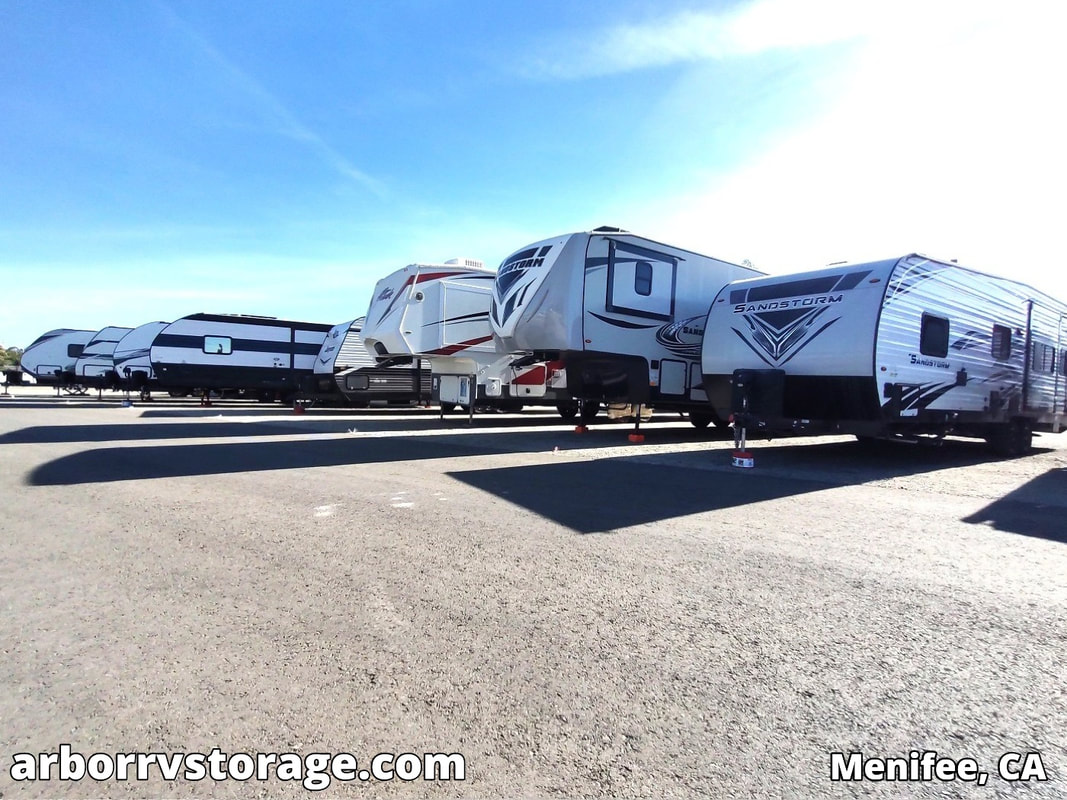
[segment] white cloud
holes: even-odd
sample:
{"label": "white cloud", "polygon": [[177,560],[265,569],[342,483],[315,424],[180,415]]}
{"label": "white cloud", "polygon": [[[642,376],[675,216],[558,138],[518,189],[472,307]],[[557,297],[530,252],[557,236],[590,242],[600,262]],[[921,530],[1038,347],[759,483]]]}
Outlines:
{"label": "white cloud", "polygon": [[892,2],[857,2],[853,0],[756,0],[727,11],[678,11],[669,16],[612,25],[545,42],[533,49],[523,67],[531,77],[555,79],[577,79],[682,63],[755,55],[777,50],[809,48],[871,37],[913,39],[997,15],[997,6],[988,0],[963,3],[926,0],[896,0]]}
{"label": "white cloud", "polygon": [[643,229],[663,239],[733,260],[748,258],[772,273],[814,267],[833,261],[892,256],[915,250],[1019,278],[1062,298],[1067,298],[1067,282],[1056,263],[1067,166],[1062,143],[1067,139],[1067,121],[1059,109],[1060,79],[1067,71],[1067,60],[1057,39],[1057,8],[1039,14],[1031,6],[1011,7],[1010,13],[953,23],[945,14],[910,37],[873,33],[837,65],[848,77],[825,111],[797,128],[773,133],[770,145],[756,157],[720,174],[706,177],[707,189],[693,188],[683,197],[661,198],[633,216],[648,220]]}

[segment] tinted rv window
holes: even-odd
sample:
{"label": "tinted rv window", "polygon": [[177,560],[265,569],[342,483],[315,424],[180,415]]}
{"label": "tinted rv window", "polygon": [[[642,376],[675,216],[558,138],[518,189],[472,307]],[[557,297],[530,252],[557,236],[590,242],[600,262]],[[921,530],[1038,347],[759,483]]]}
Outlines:
{"label": "tinted rv window", "polygon": [[945,318],[923,313],[920,340],[920,354],[943,358],[947,356],[949,339],[949,320]]}
{"label": "tinted rv window", "polygon": [[203,349],[205,353],[212,354],[230,354],[232,351],[232,341],[230,337],[209,336],[205,336]]}
{"label": "tinted rv window", "polygon": [[84,346],[80,344],[69,344],[67,348],[67,356],[70,358],[76,358],[80,356],[83,352]]}
{"label": "tinted rv window", "polygon": [[1054,371],[1055,357],[1055,350],[1052,346],[1040,344],[1034,344],[1032,353],[1031,366],[1031,370],[1035,372],[1051,373]]}
{"label": "tinted rv window", "polygon": [[991,349],[991,354],[994,359],[999,360],[1006,360],[1010,357],[1012,348],[1012,332],[1010,328],[1000,325],[993,325],[993,331]]}
{"label": "tinted rv window", "polygon": [[634,289],[636,294],[643,296],[651,296],[653,271],[652,265],[646,261],[638,261],[635,265],[635,270]]}

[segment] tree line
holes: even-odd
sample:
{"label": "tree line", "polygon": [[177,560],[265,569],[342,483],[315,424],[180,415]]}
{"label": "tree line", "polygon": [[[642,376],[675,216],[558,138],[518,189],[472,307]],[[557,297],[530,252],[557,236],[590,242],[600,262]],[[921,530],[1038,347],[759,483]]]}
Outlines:
{"label": "tree line", "polygon": [[19,364],[23,349],[18,347],[11,347],[5,348],[0,345],[0,369],[10,369],[15,367]]}

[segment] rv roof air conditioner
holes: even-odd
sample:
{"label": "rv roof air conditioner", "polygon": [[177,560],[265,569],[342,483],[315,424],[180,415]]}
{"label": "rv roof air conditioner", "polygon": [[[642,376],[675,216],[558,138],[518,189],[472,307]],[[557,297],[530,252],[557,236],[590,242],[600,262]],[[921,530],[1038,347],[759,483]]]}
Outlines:
{"label": "rv roof air conditioner", "polygon": [[457,257],[446,260],[444,264],[452,266],[461,266],[475,268],[484,268],[484,261],[474,259]]}

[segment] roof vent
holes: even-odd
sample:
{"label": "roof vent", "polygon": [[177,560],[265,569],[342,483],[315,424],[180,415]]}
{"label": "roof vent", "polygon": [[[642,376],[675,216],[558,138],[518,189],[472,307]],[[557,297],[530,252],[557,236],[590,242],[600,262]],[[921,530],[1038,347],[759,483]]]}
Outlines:
{"label": "roof vent", "polygon": [[447,265],[471,267],[472,268],[484,268],[484,261],[474,259],[457,257],[458,258],[451,258],[444,262]]}
{"label": "roof vent", "polygon": [[595,228],[593,232],[598,233],[621,233],[628,232],[623,229],[618,227],[610,226],[601,226],[596,228]]}

